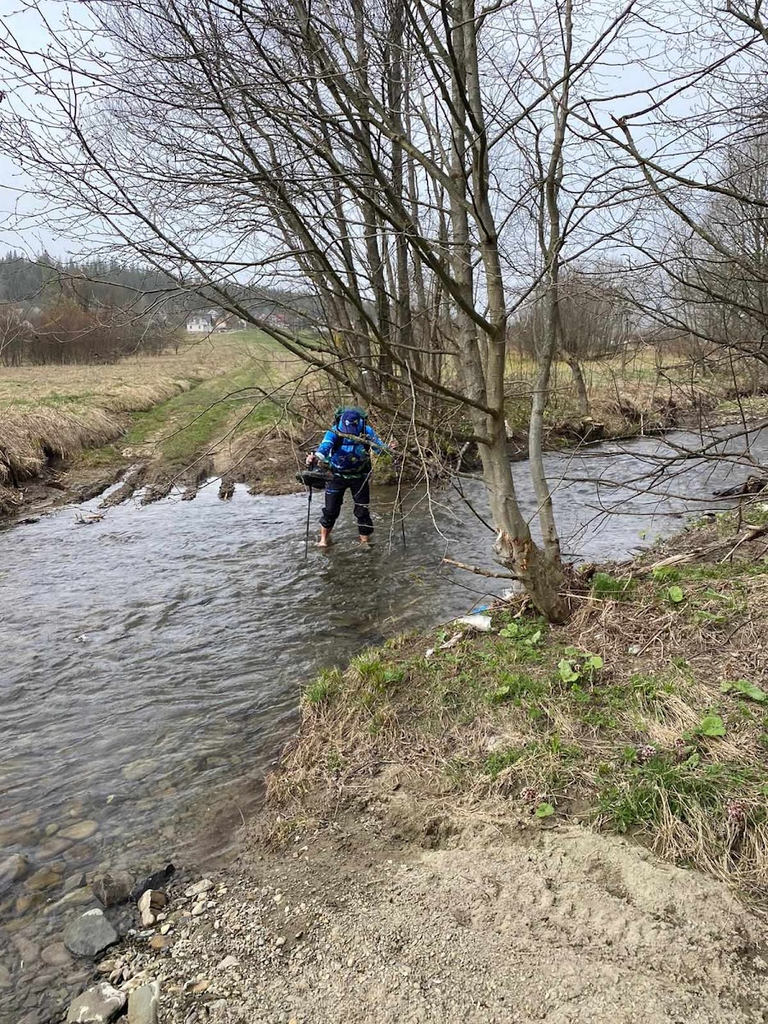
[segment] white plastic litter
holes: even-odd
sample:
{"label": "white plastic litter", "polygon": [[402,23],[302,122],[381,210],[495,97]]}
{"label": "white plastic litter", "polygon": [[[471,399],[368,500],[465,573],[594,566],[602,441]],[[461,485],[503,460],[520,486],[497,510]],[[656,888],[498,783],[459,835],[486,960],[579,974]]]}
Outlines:
{"label": "white plastic litter", "polygon": [[490,631],[492,624],[491,616],[482,614],[473,614],[455,620],[456,624],[464,625],[482,631]]}

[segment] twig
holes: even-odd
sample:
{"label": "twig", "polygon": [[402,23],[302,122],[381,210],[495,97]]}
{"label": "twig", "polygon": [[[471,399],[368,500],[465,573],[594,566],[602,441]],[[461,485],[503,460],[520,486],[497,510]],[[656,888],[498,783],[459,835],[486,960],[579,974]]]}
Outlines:
{"label": "twig", "polygon": [[491,578],[517,580],[519,579],[518,575],[497,573],[477,566],[470,565],[445,557],[441,560],[444,563],[478,575]]}

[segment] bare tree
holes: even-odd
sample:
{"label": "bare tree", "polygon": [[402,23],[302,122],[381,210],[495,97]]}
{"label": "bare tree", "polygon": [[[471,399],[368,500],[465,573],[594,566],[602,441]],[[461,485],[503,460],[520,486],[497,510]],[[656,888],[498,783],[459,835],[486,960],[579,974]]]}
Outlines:
{"label": "bare tree", "polygon": [[[563,263],[581,256],[614,229],[587,226],[611,191],[599,171],[568,173],[568,144],[589,145],[571,129],[574,113],[600,85],[601,62],[650,1],[553,0],[480,9],[473,0],[434,5],[418,0],[307,4],[305,0],[115,0],[83,3],[86,21],[54,32],[45,53],[30,53],[5,27],[3,139],[39,177],[54,209],[85,211],[91,225],[189,288],[197,288],[378,409],[433,436],[478,446],[496,532],[494,555],[522,581],[540,610],[555,621],[568,616],[559,541],[542,456],[543,415],[548,401],[550,368],[562,331],[560,279]],[[506,341],[510,313],[538,288],[543,293],[546,325],[533,389],[529,444],[542,546],[537,545],[516,496],[505,431]],[[242,282],[310,289],[321,311],[308,330],[289,330],[255,314],[241,296]]]}

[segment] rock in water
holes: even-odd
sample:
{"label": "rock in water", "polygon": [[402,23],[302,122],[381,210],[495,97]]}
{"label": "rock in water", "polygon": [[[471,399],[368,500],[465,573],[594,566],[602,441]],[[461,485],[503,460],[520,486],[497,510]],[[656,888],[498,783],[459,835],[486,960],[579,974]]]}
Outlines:
{"label": "rock in water", "polygon": [[163,890],[175,872],[174,864],[168,863],[165,868],[156,872],[136,885],[131,892],[131,898],[136,904],[144,892],[150,889],[157,890]]}
{"label": "rock in water", "polygon": [[64,943],[67,949],[75,955],[82,957],[94,957],[110,946],[117,942],[119,937],[116,930],[100,909],[93,909],[87,911],[68,925],[64,933]]}
{"label": "rock in water", "polygon": [[98,831],[98,822],[91,820],[83,820],[61,830],[58,834],[60,837],[74,841],[82,841],[91,837]]}
{"label": "rock in water", "polygon": [[30,890],[35,891],[40,891],[54,887],[61,883],[61,874],[52,868],[48,867],[43,867],[28,878],[25,883],[26,887]]}
{"label": "rock in water", "polygon": [[44,963],[50,966],[59,967],[68,965],[72,963],[72,959],[70,954],[62,942],[55,942],[44,948],[40,955]]}
{"label": "rock in water", "polygon": [[130,994],[128,1000],[128,1024],[158,1024],[159,986],[158,982],[151,982],[133,990]]}
{"label": "rock in water", "polygon": [[0,894],[4,892],[12,886],[14,882],[22,878],[26,872],[28,867],[28,862],[25,857],[20,854],[15,854],[0,862]]}
{"label": "rock in water", "polygon": [[119,991],[106,982],[102,982],[81,995],[71,1003],[66,1020],[67,1024],[107,1024],[114,1019],[123,1008],[126,1001],[126,994]]}
{"label": "rock in water", "polygon": [[113,872],[107,872],[103,875],[96,878],[92,885],[92,890],[97,899],[101,902],[103,906],[108,907],[126,902],[129,898],[133,884],[133,880],[130,874],[124,871],[117,871]]}

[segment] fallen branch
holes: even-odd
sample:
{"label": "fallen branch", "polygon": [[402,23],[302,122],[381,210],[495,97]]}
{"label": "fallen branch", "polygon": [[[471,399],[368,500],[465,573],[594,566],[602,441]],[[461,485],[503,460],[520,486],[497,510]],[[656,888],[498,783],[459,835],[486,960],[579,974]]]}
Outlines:
{"label": "fallen branch", "polygon": [[[723,547],[722,539],[709,544],[698,547],[684,553],[670,556],[647,567],[642,567],[635,571],[640,575],[649,573],[658,569],[692,562],[700,556],[712,553]],[[745,534],[738,540],[728,553],[722,558],[721,562],[727,561],[743,543],[752,541],[768,533],[768,524],[756,526],[747,526]]]}
{"label": "fallen branch", "polygon": [[486,577],[491,578],[514,580],[518,580],[519,576],[512,574],[506,574],[498,573],[476,566],[470,565],[445,557],[441,560],[444,563],[469,572]]}

